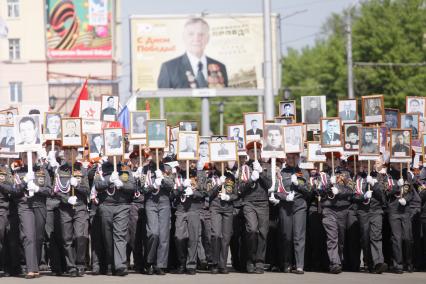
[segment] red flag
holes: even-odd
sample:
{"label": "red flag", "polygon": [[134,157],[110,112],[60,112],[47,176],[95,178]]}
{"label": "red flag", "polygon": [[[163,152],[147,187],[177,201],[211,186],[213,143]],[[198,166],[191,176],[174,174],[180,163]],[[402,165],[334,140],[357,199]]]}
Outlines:
{"label": "red flag", "polygon": [[70,112],[70,117],[79,117],[80,103],[81,100],[88,100],[89,97],[87,85],[88,79],[86,79],[81,90],[76,102],[73,108],[71,114]]}

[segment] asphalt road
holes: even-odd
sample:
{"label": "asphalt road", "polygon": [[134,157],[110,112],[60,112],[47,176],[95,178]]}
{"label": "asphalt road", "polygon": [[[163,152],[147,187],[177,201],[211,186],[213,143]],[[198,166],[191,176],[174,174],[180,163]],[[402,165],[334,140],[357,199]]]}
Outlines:
{"label": "asphalt road", "polygon": [[199,272],[196,276],[168,274],[165,276],[150,276],[130,273],[127,277],[107,276],[94,276],[88,275],[79,278],[57,277],[46,275],[36,279],[28,280],[22,278],[10,277],[1,279],[0,283],[28,283],[59,284],[76,283],[80,284],[117,283],[135,283],[139,284],[143,283],[156,284],[224,284],[233,283],[254,284],[279,284],[288,283],[295,284],[299,283],[304,284],[335,283],[344,284],[402,284],[426,284],[426,273],[407,273],[400,275],[390,273],[386,273],[379,275],[364,273],[353,273],[345,272],[338,275],[334,275],[323,273],[318,273],[308,272],[303,275],[276,273],[266,273],[262,275],[251,275],[240,273],[231,273],[227,275],[212,275],[206,272],[204,273]]}

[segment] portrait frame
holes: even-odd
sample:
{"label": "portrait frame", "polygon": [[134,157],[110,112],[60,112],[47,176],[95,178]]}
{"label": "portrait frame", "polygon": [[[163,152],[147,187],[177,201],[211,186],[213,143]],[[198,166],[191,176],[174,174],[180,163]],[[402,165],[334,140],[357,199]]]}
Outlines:
{"label": "portrait frame", "polygon": [[[62,138],[62,116],[60,112],[45,112],[44,115],[44,121],[43,136],[45,140],[61,140]],[[49,128],[48,118],[49,120],[51,116],[54,116],[59,117],[59,133],[55,135],[56,134],[47,133],[47,132]]]}
{"label": "portrait frame", "polygon": [[[320,130],[320,119],[326,117],[327,117],[327,115],[326,96],[321,95],[319,96],[302,96],[301,99],[301,107],[302,119],[302,123],[305,123],[307,126],[307,130],[309,131],[316,130]],[[307,111],[311,109],[311,107],[307,105],[309,104],[312,99],[315,99],[319,104],[318,106],[322,114],[319,118],[317,123],[313,123],[307,122]]]}
{"label": "portrait frame", "polygon": [[[411,141],[412,143],[411,129],[397,128],[399,129],[391,129],[390,138],[390,158],[393,159],[411,159],[412,150]],[[396,154],[396,152],[393,148],[397,144],[395,140],[401,133],[403,136],[404,142],[403,146],[407,141],[408,143],[408,155],[406,155]],[[402,153],[403,152],[399,152],[397,153]]]}
{"label": "portrait frame", "polygon": [[[12,124],[0,124],[0,153],[15,153],[15,142],[14,129],[14,125]],[[11,131],[11,137],[9,140],[9,143],[6,143],[7,141],[3,139],[6,139],[8,135],[8,132]],[[5,146],[2,145],[11,143],[10,144],[12,145],[9,146],[5,145]],[[13,141],[10,141],[10,139],[13,139]],[[6,129],[11,129],[9,130],[4,130]]]}
{"label": "portrait frame", "polygon": [[[356,99],[341,99],[343,100],[338,100],[337,105],[338,113],[338,117],[342,118],[341,119],[341,123],[343,124],[348,123],[356,123],[358,120],[358,100]],[[351,107],[350,112],[353,111],[354,111],[355,115],[354,119],[343,119],[341,115],[344,110],[344,104],[345,102],[349,102],[351,103]]]}
{"label": "portrait frame", "polygon": [[[342,147],[342,134],[341,121],[340,117],[326,117],[320,119],[320,131],[321,137],[320,135],[321,148],[327,148]],[[336,139],[340,142],[338,143],[331,144],[329,143],[325,143],[324,134],[325,130],[325,124],[328,124],[328,121],[333,121],[337,122],[337,127],[338,133],[334,133],[334,134],[338,134],[338,138]],[[336,137],[333,134],[333,139],[334,141]]]}
{"label": "portrait frame", "polygon": [[[387,129],[387,133],[390,133],[390,129],[395,128],[400,128],[401,126],[400,117],[400,113],[399,109],[389,108],[385,108],[385,119],[384,123]],[[396,127],[394,123],[391,125],[386,123],[389,121],[387,115],[392,115],[393,118],[396,118]],[[395,119],[392,120],[395,121]]]}
{"label": "portrait frame", "polygon": [[[244,133],[245,137],[244,139],[246,144],[253,141],[261,141],[263,137],[264,126],[265,120],[264,113],[262,112],[246,112],[248,113],[243,113],[243,117]],[[247,132],[251,130],[251,125],[249,129],[249,121],[250,123],[255,120],[259,121],[257,130],[261,130],[261,134],[247,134]]]}
{"label": "portrait frame", "polygon": [[[380,154],[381,144],[380,133],[381,135],[380,127],[376,126],[361,126],[359,129],[359,136],[358,134],[359,140],[359,156],[379,156]],[[362,146],[363,146],[364,135],[366,131],[370,131],[368,130],[373,130],[375,134],[373,134],[372,140],[372,144],[375,144],[375,148],[377,150],[373,153],[363,152]]]}
{"label": "portrait frame", "polygon": [[[199,136],[198,145],[198,153],[199,161],[209,162],[210,161],[209,142],[211,142],[211,137],[209,136]],[[204,158],[201,154],[201,146],[202,144],[207,146],[206,156]]]}
{"label": "portrait frame", "polygon": [[[199,126],[197,121],[193,120],[182,120],[184,121],[179,121],[178,125],[179,129],[179,131],[183,131],[187,132],[192,131],[199,131]],[[189,123],[191,126],[191,130],[186,130],[185,128]]]}
{"label": "portrait frame", "polygon": [[79,115],[82,119],[95,120],[101,120],[101,103],[100,101],[86,100],[81,100],[80,103]]}
{"label": "portrait frame", "polygon": [[[134,111],[130,112],[130,119],[129,117],[130,122],[130,126],[129,139],[145,139],[147,136],[147,125],[146,123],[149,119],[150,121],[150,111]],[[145,119],[145,123],[144,121],[145,127],[145,133],[135,133],[135,129],[134,128],[136,122],[135,121],[139,116],[143,116]]]}
{"label": "portrait frame", "polygon": [[[238,151],[245,151],[245,144],[246,146],[245,139],[245,135],[244,124],[230,124],[226,125],[227,128],[227,132],[228,140],[232,140],[236,141],[237,143]],[[234,136],[232,136],[233,132],[233,128],[234,130],[235,128],[239,129],[239,134],[238,138],[240,138],[242,139],[238,141],[234,139]]]}
{"label": "portrait frame", "polygon": [[[421,117],[423,117],[423,119],[426,115],[426,97],[412,96],[407,96],[406,99],[406,113],[421,113]],[[410,102],[413,100],[418,100],[420,104],[419,109],[417,110],[415,109],[413,110],[410,104]]]}
{"label": "portrait frame", "polygon": [[[19,109],[15,107],[11,107],[6,109],[0,110],[0,125],[13,125],[14,123],[14,117],[18,115],[19,115]],[[11,121],[7,118],[7,114],[10,113],[12,113]]]}
{"label": "portrait frame", "polygon": [[178,134],[180,130],[179,129],[179,125],[175,125],[177,126],[172,126],[171,129],[171,140],[177,140],[178,138]]}
{"label": "portrait frame", "polygon": [[[146,121],[146,142],[148,147],[153,149],[158,148],[167,148],[167,142],[168,144],[167,135],[167,120],[165,119],[151,119]],[[154,130],[155,126],[156,125],[160,125],[160,131],[164,137],[157,137],[153,130]],[[162,139],[157,139],[157,138],[161,138]]]}
{"label": "portrait frame", "polygon": [[[304,130],[304,125],[303,123],[299,123],[297,124],[293,124],[285,126],[282,126],[283,130],[283,146],[285,153],[302,153],[304,150],[304,143],[305,139]],[[289,144],[287,140],[288,136],[286,134],[291,135],[287,132],[291,129],[299,129],[299,140],[298,144],[299,148],[296,150],[290,150]]]}
{"label": "portrait frame", "polygon": [[[31,115],[18,115],[14,116],[14,126],[15,148],[15,152],[25,152],[30,151],[32,152],[41,150],[42,146],[42,118],[40,114],[33,114]],[[34,143],[24,143],[20,130],[20,124],[23,119],[24,123],[29,121],[34,123],[33,129],[35,129],[34,135],[35,141]]]}
{"label": "portrait frame", "polygon": [[[342,125],[343,131],[343,139],[344,143],[343,147],[344,151],[351,152],[359,152],[359,139],[360,141],[359,132],[360,127],[362,127],[362,123],[343,123],[343,127]],[[358,139],[356,144],[351,143],[348,133],[350,127],[356,127],[356,131],[357,139]],[[349,132],[352,133],[356,133],[353,131]],[[357,146],[354,148],[352,147]]]}
{"label": "portrait frame", "polygon": [[[362,119],[365,125],[366,124],[375,124],[382,123],[384,120],[384,96],[382,95],[373,95],[369,96],[363,96],[361,97],[362,101]],[[380,104],[380,114],[370,115],[368,115],[367,108],[369,107],[369,103],[368,102],[372,100],[378,100]]]}
{"label": "portrait frame", "polygon": [[[215,142],[211,141],[208,143],[209,147],[209,152],[210,162],[220,162],[237,161],[238,157],[238,149],[237,144],[235,140],[226,140],[219,142]],[[220,155],[219,153],[221,149],[221,145],[225,145],[225,146],[224,150],[227,150],[227,154]]]}
{"label": "portrait frame", "polygon": [[[189,131],[191,132],[185,131],[179,131],[178,139],[177,144],[177,160],[198,160],[199,158],[199,138],[198,131]],[[194,151],[188,152],[184,151],[182,151],[186,149],[182,147],[187,146],[185,142],[185,145],[184,145],[183,141],[187,139],[187,137],[191,137],[194,139],[194,143],[195,147]]]}
{"label": "portrait frame", "polygon": [[[320,141],[309,141],[307,144],[307,160],[310,162],[326,162],[326,155],[321,152],[321,145]],[[317,153],[319,150],[321,154],[317,154]]]}
{"label": "portrait frame", "polygon": [[[413,131],[411,133],[411,137],[413,138],[417,138],[420,132],[419,130],[420,124],[420,114],[418,113],[400,113],[400,120],[399,118],[400,124],[400,128],[404,129],[408,129],[405,125],[406,117],[409,115],[413,117],[413,122],[414,121],[415,121],[415,125],[413,125],[418,127],[416,127],[417,132],[415,135]],[[415,117],[417,118],[414,119],[414,116]],[[413,130],[413,128],[410,129]]]}
{"label": "portrait frame", "polygon": [[[279,117],[294,117],[294,120],[296,120],[297,114],[297,109],[296,100],[288,100],[284,101],[280,101],[279,104]],[[285,104],[290,104],[291,106],[292,115],[288,115],[284,116],[284,105],[287,105]]]}
{"label": "portrait frame", "polygon": [[[61,128],[62,146],[65,147],[81,147],[83,144],[82,122],[82,118],[62,118],[61,121]],[[64,127],[70,122],[74,122],[76,126],[77,132],[74,132],[78,135],[74,137],[70,137],[66,136],[69,135],[68,131],[68,127]]]}
{"label": "portrait frame", "polygon": [[[87,135],[88,145],[89,154],[89,158],[93,159],[94,158],[103,156],[105,152],[105,140],[102,133],[92,133]],[[93,141],[95,137],[100,137],[102,143],[101,148],[102,148],[100,154],[99,152],[95,152],[93,151],[94,145]]]}
{"label": "portrait frame", "polygon": [[[115,127],[116,128],[104,128],[103,130],[104,146],[104,155],[107,156],[124,156],[125,154],[124,139],[123,129]],[[121,142],[119,147],[111,147],[108,140],[112,136],[109,134],[113,134],[118,137],[117,141]]]}
{"label": "portrait frame", "polygon": [[[119,96],[113,95],[105,95],[105,94],[101,96],[101,120],[104,121],[116,121],[119,113]],[[115,109],[115,114],[111,114],[105,113],[104,115],[104,111],[109,108],[107,102],[110,97],[112,97],[114,98],[113,107],[111,108]]]}

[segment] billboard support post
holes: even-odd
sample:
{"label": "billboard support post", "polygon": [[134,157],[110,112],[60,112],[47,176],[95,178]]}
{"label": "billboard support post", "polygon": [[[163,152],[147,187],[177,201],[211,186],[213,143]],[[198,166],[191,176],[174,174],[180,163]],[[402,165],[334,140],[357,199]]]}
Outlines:
{"label": "billboard support post", "polygon": [[160,115],[160,119],[165,119],[165,112],[164,101],[164,97],[160,97],[159,100]]}
{"label": "billboard support post", "polygon": [[263,4],[264,40],[264,82],[265,86],[264,93],[264,107],[266,119],[270,120],[274,119],[274,105],[272,69],[272,42],[271,19],[271,0],[263,0]]}
{"label": "billboard support post", "polygon": [[201,135],[204,136],[209,136],[210,134],[210,108],[209,99],[205,97],[204,97],[200,100],[202,100],[201,105],[201,130]]}

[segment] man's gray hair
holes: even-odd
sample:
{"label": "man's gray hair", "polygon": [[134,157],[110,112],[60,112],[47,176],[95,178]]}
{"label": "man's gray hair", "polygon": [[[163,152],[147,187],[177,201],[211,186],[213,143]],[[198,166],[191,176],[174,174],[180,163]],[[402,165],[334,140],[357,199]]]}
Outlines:
{"label": "man's gray hair", "polygon": [[204,24],[207,28],[209,31],[209,24],[202,18],[198,17],[194,17],[189,19],[188,19],[184,26],[185,28],[189,25],[197,24],[200,23]]}

